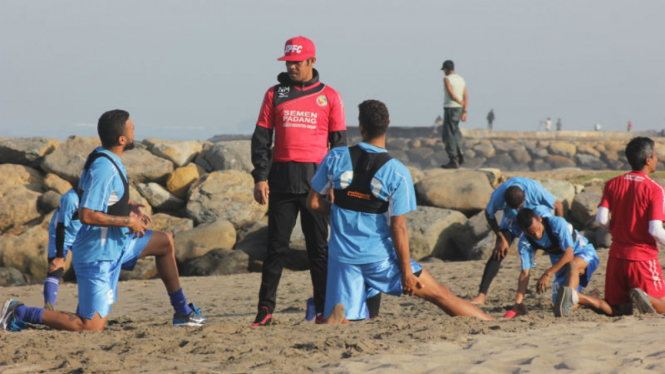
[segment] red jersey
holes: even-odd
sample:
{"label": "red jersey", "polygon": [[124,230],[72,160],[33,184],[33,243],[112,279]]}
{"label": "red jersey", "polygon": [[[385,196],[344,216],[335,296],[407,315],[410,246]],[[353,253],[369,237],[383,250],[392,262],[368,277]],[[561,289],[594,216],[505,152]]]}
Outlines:
{"label": "red jersey", "polygon": [[599,207],[608,208],[611,213],[610,226],[610,232],[612,236],[612,242],[609,254],[613,257],[638,261],[656,259],[658,255],[658,248],[655,240],[649,233],[649,221],[654,220],[665,221],[665,191],[659,184],[650,179],[646,173],[639,171],[633,171],[610,180],[606,183]]}
{"label": "red jersey", "polygon": [[271,88],[265,93],[258,120],[256,125],[274,131],[275,137],[272,162],[295,162],[319,164],[328,151],[330,132],[346,131],[344,111],[341,97],[339,93],[330,87],[316,80],[316,83],[307,86],[287,85],[281,84]]}

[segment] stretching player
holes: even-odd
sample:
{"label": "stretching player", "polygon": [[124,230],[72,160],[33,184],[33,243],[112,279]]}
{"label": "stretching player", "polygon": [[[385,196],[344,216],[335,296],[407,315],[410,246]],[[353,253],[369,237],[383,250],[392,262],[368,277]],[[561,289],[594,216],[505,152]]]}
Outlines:
{"label": "stretching player", "polygon": [[[527,310],[521,305],[528,286],[530,271],[535,265],[535,258],[536,252],[539,248],[549,255],[551,265],[539,279],[536,288],[537,293],[543,293],[546,289],[552,276],[556,277],[552,285],[552,301],[554,305],[554,314],[558,317],[567,317],[570,309],[563,309],[564,295],[571,290],[581,291],[582,288],[587,286],[599,262],[596,252],[593,246],[563,218],[554,216],[542,217],[529,208],[524,208],[517,214],[517,222],[524,234],[519,238],[518,247],[521,263],[521,272],[519,276],[518,290],[515,302],[515,310],[522,314]],[[560,289],[564,286],[564,292]]]}
{"label": "stretching player", "polygon": [[[438,283],[416,262],[410,259],[409,239],[406,223],[405,214],[416,209],[416,200],[410,173],[402,163],[389,156],[385,148],[386,131],[389,123],[388,111],[383,102],[368,100],[359,105],[359,128],[364,142],[352,147],[338,147],[331,150],[322,161],[314,176],[308,199],[308,208],[331,215],[331,236],[329,242],[329,253],[325,315],[328,324],[347,323],[347,320],[357,320],[366,318],[366,302],[368,289],[396,296],[403,294],[414,295],[434,303],[450,316],[472,316],[486,320],[494,319],[468,302],[453,295],[448,288]],[[334,204],[325,198],[331,188],[334,193]]]}
{"label": "stretching player", "polygon": [[129,185],[121,157],[125,151],[134,148],[134,126],[127,112],[122,110],[113,110],[103,114],[98,121],[98,131],[102,144],[89,155],[84,167],[78,188],[80,198],[79,215],[82,225],[72,247],[72,262],[77,275],[79,298],[79,315],[26,306],[16,300],[6,301],[0,314],[0,322],[3,330],[20,330],[26,323],[43,324],[59,330],[79,331],[84,330],[103,330],[107,322],[111,306],[117,299],[117,284],[121,269],[132,270],[138,259],[148,256],[154,256],[158,272],[166,288],[174,310],[173,326],[201,326],[206,319],[193,304],[188,304],[181,287],[174,252],[174,242],[170,233],[148,230],[148,224],[153,220],[142,211],[143,204],[129,202]]}
{"label": "stretching player", "polygon": [[48,269],[48,273],[44,283],[44,308],[53,311],[56,303],[59,284],[64,272],[65,259],[72,245],[81,226],[81,224],[77,214],[78,210],[79,201],[76,190],[72,189],[62,195],[59,201],[59,207],[54,213],[49,226]]}

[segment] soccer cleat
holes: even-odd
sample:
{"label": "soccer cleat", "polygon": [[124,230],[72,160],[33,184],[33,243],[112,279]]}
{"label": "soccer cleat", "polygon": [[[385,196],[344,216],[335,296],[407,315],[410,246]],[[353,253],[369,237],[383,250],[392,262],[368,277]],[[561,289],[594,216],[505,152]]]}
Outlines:
{"label": "soccer cleat", "polygon": [[637,309],[641,314],[656,314],[657,312],[653,307],[647,294],[643,290],[636,288],[629,291],[629,296],[632,302],[633,310]]}
{"label": "soccer cleat", "polygon": [[2,310],[0,314],[0,323],[2,330],[7,331],[20,331],[27,326],[23,321],[16,321],[15,311],[16,307],[24,304],[16,300],[10,300],[5,301],[3,305]]}
{"label": "soccer cleat", "polygon": [[54,305],[52,303],[48,302],[44,305],[44,309],[48,311],[54,311],[55,309],[54,310]]}
{"label": "soccer cleat", "polygon": [[320,313],[316,315],[315,324],[326,324],[326,322],[325,318],[324,318],[322,313]]}
{"label": "soccer cleat", "polygon": [[173,322],[173,327],[190,326],[202,326],[208,318],[202,315],[201,310],[196,307],[193,303],[188,304],[192,310],[189,315],[185,316],[179,315],[178,313],[174,313]]}
{"label": "soccer cleat", "polygon": [[262,306],[264,307],[260,307],[254,322],[251,326],[266,326],[271,324],[272,322],[272,315],[269,310],[268,307]]}
{"label": "soccer cleat", "polygon": [[555,317],[568,317],[570,310],[578,303],[576,292],[572,288],[565,286],[559,288],[556,299],[554,307],[554,313]]}

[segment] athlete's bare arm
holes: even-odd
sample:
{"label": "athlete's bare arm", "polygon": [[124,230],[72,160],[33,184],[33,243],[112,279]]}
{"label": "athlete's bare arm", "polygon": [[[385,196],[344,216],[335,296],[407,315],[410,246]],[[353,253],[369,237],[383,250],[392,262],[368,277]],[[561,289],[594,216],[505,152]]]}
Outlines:
{"label": "athlete's bare arm", "polygon": [[146,223],[142,222],[136,215],[124,216],[116,216],[107,214],[103,212],[81,207],[79,210],[79,215],[81,223],[88,225],[97,226],[120,227],[126,227],[130,229],[130,234],[134,234],[142,237],[148,228]]}
{"label": "athlete's bare arm", "polygon": [[317,212],[326,214],[330,214],[331,210],[331,206],[332,204],[325,195],[318,194],[314,189],[311,189],[307,201],[307,208]]}

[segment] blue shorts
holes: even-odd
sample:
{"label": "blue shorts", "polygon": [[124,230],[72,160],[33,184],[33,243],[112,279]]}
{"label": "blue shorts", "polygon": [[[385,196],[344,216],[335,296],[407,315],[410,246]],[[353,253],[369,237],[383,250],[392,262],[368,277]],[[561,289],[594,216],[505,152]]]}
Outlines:
{"label": "blue shorts", "polygon": [[[401,273],[396,257],[390,257],[382,261],[366,264],[353,264],[341,263],[329,258],[327,281],[325,310],[324,316],[328,316],[336,304],[341,303],[345,306],[345,317],[350,320],[359,320],[368,318],[366,299],[379,293],[383,293],[398,296],[402,294]],[[411,259],[411,268],[414,273],[422,270],[421,265]]]}
{"label": "blue shorts", "polygon": [[[587,265],[585,273],[580,276],[578,289],[575,291],[579,292],[589,284],[592,275],[599,265],[599,260],[593,245],[587,244],[580,253],[575,254],[575,257],[581,257]],[[552,303],[555,303],[557,294],[559,288],[565,286],[566,274],[565,267],[556,273],[552,288]]]}
{"label": "blue shorts", "polygon": [[[49,257],[47,257],[49,261],[56,257],[56,246],[54,241],[50,240],[49,239],[48,256]],[[63,257],[66,258],[68,254],[68,253],[71,249],[71,246],[67,246],[65,245],[63,249]]]}
{"label": "blue shorts", "polygon": [[151,237],[151,230],[146,230],[145,234],[142,238],[128,239],[119,259],[114,261],[99,261],[74,265],[78,283],[79,301],[78,315],[83,318],[92,319],[97,311],[102,318],[107,316],[111,309],[111,305],[117,301],[117,285],[121,270],[132,270],[136,264],[140,255],[148,243]]}

